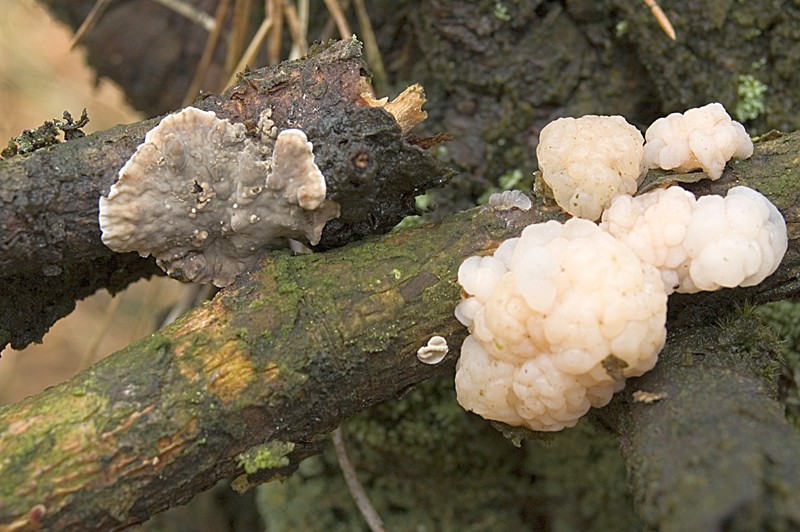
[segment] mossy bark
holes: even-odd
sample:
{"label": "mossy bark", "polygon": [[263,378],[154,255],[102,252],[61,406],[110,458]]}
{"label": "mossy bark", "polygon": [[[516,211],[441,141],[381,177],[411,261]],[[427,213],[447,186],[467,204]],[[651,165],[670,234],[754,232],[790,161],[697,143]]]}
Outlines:
{"label": "mossy bark", "polygon": [[[649,528],[667,531],[696,530],[793,530],[800,527],[800,453],[800,433],[787,422],[781,404],[776,401],[780,354],[778,339],[752,310],[719,306],[728,298],[710,296],[700,303],[681,302],[681,311],[671,314],[670,337],[655,369],[633,383],[610,409],[618,414],[616,422],[638,514]],[[656,393],[665,398],[652,404],[632,400],[630,395],[636,391]]]}
{"label": "mossy bark", "polygon": [[[433,375],[452,372],[455,354],[466,333],[451,315],[460,294],[455,272],[463,257],[492,250],[503,239],[516,235],[524,225],[561,216],[558,210],[538,203],[531,211],[477,209],[456,215],[436,224],[375,238],[323,253],[301,256],[276,251],[254,271],[178,322],[81,373],[71,381],[0,411],[0,521],[9,531],[30,526],[46,508],[43,524],[48,529],[78,529],[88,522],[111,529],[140,521],[253,464],[242,453],[259,444],[288,450],[289,465],[263,472],[260,478],[289,473],[298,460],[313,451],[316,439],[364,407],[389,399]],[[756,467],[738,470],[740,482],[781,487],[777,492],[762,490],[757,495],[774,497],[764,523],[792,519],[791,493],[800,493],[800,471],[795,470],[800,443],[783,419],[768,386],[775,373],[759,369],[777,353],[740,338],[708,333],[717,318],[747,301],[797,296],[800,240],[797,187],[799,170],[793,165],[800,134],[792,134],[757,143],[755,158],[732,165],[721,180],[709,186],[719,193],[736,184],[756,184],[782,209],[789,227],[790,248],[780,270],[757,288],[723,291],[704,297],[674,299],[664,363],[653,373],[654,391],[667,390],[671,395],[657,406],[629,405],[623,401],[603,411],[619,429],[641,514],[663,527],[690,517],[700,524],[714,518],[736,523],[740,514],[718,510],[732,509],[740,494],[728,491],[723,503],[695,507],[687,498],[709,493],[688,480],[717,475],[736,445],[772,464],[766,476]],[[659,431],[678,434],[688,419],[704,453],[702,461],[677,460],[673,469],[659,466],[667,457],[686,457],[682,438],[658,438]],[[419,363],[416,352],[434,333],[446,337],[453,353],[439,367]],[[685,367],[687,349],[697,340],[712,361],[708,377]],[[702,420],[725,418],[723,427],[736,426],[723,438]],[[691,514],[662,511],[662,493],[670,493],[669,509],[682,501]],[[757,431],[769,431],[769,450],[747,442]],[[744,347],[737,357],[721,357],[721,351]],[[720,410],[733,396],[744,407]],[[683,418],[671,404],[687,408]],[[703,319],[690,319],[703,309]],[[686,380],[684,371],[697,373]]]}
{"label": "mossy bark", "polygon": [[502,239],[518,233],[524,225],[541,219],[537,211],[496,213],[486,210],[454,217],[436,226],[407,231],[325,253],[294,257],[278,251],[257,270],[176,323],[96,365],[66,383],[0,411],[0,469],[4,480],[0,488],[0,521],[10,530],[29,525],[31,508],[45,506],[44,528],[55,530],[81,529],[89,522],[101,529],[112,529],[145,520],[150,515],[182,502],[222,478],[241,473],[246,461],[239,456],[253,446],[270,442],[294,443],[291,465],[314,445],[315,439],[364,407],[395,396],[431,375],[452,371],[454,357],[436,367],[419,363],[415,352],[431,335],[440,334],[456,348],[467,333],[451,315],[460,291],[452,276],[462,258],[495,247]]}

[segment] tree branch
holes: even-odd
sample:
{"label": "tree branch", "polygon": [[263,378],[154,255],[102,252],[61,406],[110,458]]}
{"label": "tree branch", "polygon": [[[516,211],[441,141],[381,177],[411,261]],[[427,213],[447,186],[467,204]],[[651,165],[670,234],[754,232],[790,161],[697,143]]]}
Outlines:
{"label": "tree branch", "polygon": [[[256,445],[280,442],[291,443],[290,464],[296,465],[295,453],[312,449],[317,438],[366,406],[394,397],[423,379],[452,370],[453,360],[436,367],[418,362],[415,351],[433,334],[443,335],[457,347],[467,333],[451,315],[460,292],[452,276],[463,257],[491,248],[541,217],[534,211],[496,213],[483,209],[453,217],[433,227],[411,230],[325,253],[292,257],[286,252],[274,252],[260,269],[220,293],[213,301],[165,329],[92,367],[72,380],[38,396],[0,410],[0,469],[4,479],[0,492],[0,524],[26,519],[31,508],[40,504],[48,509],[44,522],[48,529],[81,529],[87,521],[102,529],[112,529],[141,521],[242,470],[249,463],[239,455]],[[268,445],[257,456],[274,453]]]}
{"label": "tree branch", "polygon": [[[116,292],[134,280],[160,272],[152,259],[140,259],[137,254],[117,255],[101,243],[98,222],[98,199],[116,181],[117,173],[158,119],[117,127],[0,162],[0,349],[9,343],[17,350],[40,338],[56,320],[72,311],[75,302],[102,287]],[[327,223],[319,247],[335,247],[368,234],[387,231],[404,216],[414,211],[413,197],[426,188],[442,182],[448,172],[425,151],[407,141],[393,116],[382,109],[368,106],[361,96],[366,83],[360,43],[354,39],[316,47],[307,58],[243,74],[239,83],[220,96],[206,95],[198,99],[195,106],[254,129],[261,112],[270,108],[277,129],[302,128],[314,144],[315,161],[327,177],[327,197],[341,204],[342,216]],[[366,170],[354,167],[355,152],[370,164]]]}
{"label": "tree branch", "polygon": [[[460,293],[454,275],[464,257],[494,249],[501,240],[518,234],[525,225],[561,216],[556,210],[538,205],[528,212],[476,209],[448,218],[438,224],[392,234],[323,253],[303,256],[274,252],[259,268],[174,324],[91,367],[68,382],[0,411],[0,521],[11,531],[30,524],[32,509],[47,509],[43,519],[45,529],[78,530],[88,521],[103,529],[115,529],[145,520],[152,514],[184,501],[222,478],[247,472],[238,485],[287,473],[315,447],[318,438],[364,407],[392,398],[422,380],[453,369],[454,355],[437,367],[419,363],[415,351],[434,334],[445,336],[454,353],[467,333],[451,315]],[[757,184],[783,211],[789,225],[790,248],[782,267],[760,287],[673,299],[670,337],[660,368],[640,382],[671,392],[663,407],[673,418],[636,405],[603,410],[620,432],[644,515],[663,504],[659,495],[675,487],[671,479],[697,474],[694,461],[685,460],[671,469],[661,467],[664,455],[686,456],[679,437],[651,450],[652,438],[664,430],[680,430],[680,407],[692,403],[693,434],[704,435],[704,475],[716,475],[716,456],[730,451],[713,447],[717,434],[703,421],[729,399],[730,390],[743,387],[750,409],[725,411],[732,421],[750,428],[730,437],[734,442],[769,429],[770,448],[784,451],[763,456],[774,463],[773,471],[795,471],[800,441],[780,416],[779,407],[755,376],[741,384],[741,374],[723,369],[733,363],[715,356],[719,371],[687,381],[684,377],[686,345],[712,325],[707,322],[675,319],[675,314],[697,316],[698,308],[729,309],[749,298],[761,300],[798,295],[798,213],[797,170],[790,163],[800,139],[798,133],[758,143],[756,157],[733,165],[721,181],[705,186],[720,192],[736,184]],[[785,493],[800,493],[800,474],[775,475]],[[764,484],[756,471],[742,468],[741,479]],[[691,506],[682,492],[673,496],[702,515],[716,509]],[[753,407],[765,415],[762,425],[748,423]],[[713,349],[714,337],[708,335],[701,349]],[[704,388],[712,377],[720,382],[714,388]]]}

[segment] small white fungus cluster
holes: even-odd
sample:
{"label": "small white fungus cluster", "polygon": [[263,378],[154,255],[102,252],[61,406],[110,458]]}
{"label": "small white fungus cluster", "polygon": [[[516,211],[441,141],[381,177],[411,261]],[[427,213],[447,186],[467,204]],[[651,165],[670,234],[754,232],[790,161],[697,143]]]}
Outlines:
{"label": "small white fungus cluster", "polygon": [[732,119],[720,103],[711,103],[702,107],[691,109],[683,113],[673,113],[657,120],[648,128],[645,135],[644,158],[647,167],[684,172],[701,169],[713,180],[719,179],[727,162],[732,158],[749,158],[753,152],[753,143],[742,125]]}
{"label": "small white fungus cluster", "polygon": [[459,267],[458,279],[468,296],[457,307],[456,316],[472,333],[463,344],[456,374],[456,388],[460,405],[484,417],[543,431],[555,431],[572,425],[591,408],[606,405],[615,391],[624,387],[624,377],[638,376],[652,368],[664,343],[667,295],[657,269],[639,259],[633,251],[589,221],[574,218],[563,224],[553,221],[527,227],[520,237],[505,241],[492,256],[469,258]]}
{"label": "small white fungus cluster", "polygon": [[713,195],[696,198],[693,194],[679,187],[655,190],[637,197],[618,196],[603,214],[601,227],[634,250],[641,259],[659,268],[668,293],[675,291],[682,293],[717,290],[722,287],[751,286],[758,284],[776,270],[788,246],[788,240],[785,221],[775,206],[765,196],[747,187],[739,186],[730,189],[725,198]]}
{"label": "small white fungus cluster", "polygon": [[551,189],[558,206],[574,216],[597,221],[612,198],[618,194],[634,194],[643,171],[643,138],[639,130],[620,116],[600,116],[588,115],[578,118],[560,118],[548,124],[542,129],[537,150],[538,165],[543,179]]}

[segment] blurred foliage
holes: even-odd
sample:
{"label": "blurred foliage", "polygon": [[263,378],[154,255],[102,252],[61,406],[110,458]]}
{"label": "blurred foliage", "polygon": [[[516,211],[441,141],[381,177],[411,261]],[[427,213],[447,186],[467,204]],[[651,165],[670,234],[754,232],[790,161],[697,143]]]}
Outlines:
{"label": "blurred foliage", "polygon": [[[633,512],[624,469],[614,436],[583,422],[571,430],[527,441],[517,449],[486,421],[465,412],[456,402],[451,378],[425,382],[399,400],[375,406],[349,421],[344,427],[348,451],[362,483],[389,530],[450,531],[529,530],[637,530],[641,528]],[[266,530],[349,531],[367,529],[350,496],[337,465],[333,451],[329,448],[320,456],[304,461],[295,475],[282,484],[273,483],[260,486],[257,499]]]}
{"label": "blurred foliage", "polygon": [[757,311],[775,331],[782,340],[782,351],[785,359],[785,363],[781,385],[781,396],[785,405],[787,418],[798,428],[800,428],[800,389],[797,384],[800,380],[800,303],[788,301],[779,301],[760,306]]}

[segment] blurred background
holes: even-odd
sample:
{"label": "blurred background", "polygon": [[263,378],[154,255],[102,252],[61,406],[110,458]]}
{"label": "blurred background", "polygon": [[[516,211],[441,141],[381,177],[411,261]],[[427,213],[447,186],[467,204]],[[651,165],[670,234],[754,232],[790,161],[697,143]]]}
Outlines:
{"label": "blurred background", "polygon": [[[70,51],[71,32],[53,20],[43,8],[31,0],[0,0],[0,135],[0,142],[4,147],[8,139],[27,129],[36,128],[46,120],[60,118],[65,109],[77,118],[85,107],[91,122],[83,129],[87,133],[142,119],[126,102],[120,89],[106,79],[98,80],[86,63],[81,45]],[[77,309],[66,318],[57,322],[40,345],[33,345],[20,352],[7,348],[0,355],[0,405],[12,403],[61,382],[101,358],[152,332],[186,291],[186,285],[166,278],[138,282],[113,298],[105,290],[77,303]]]}

